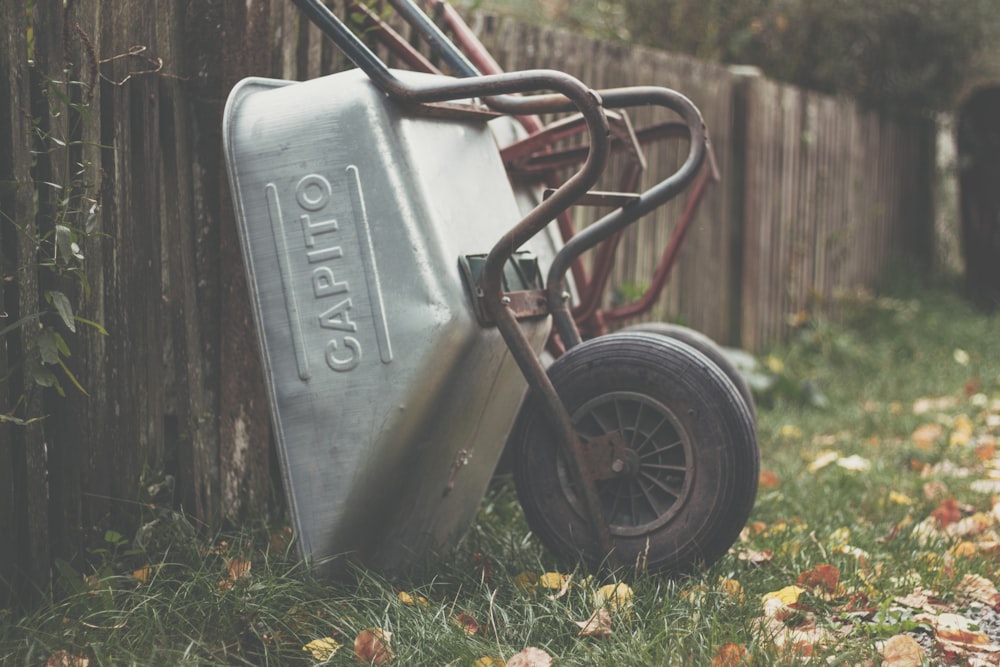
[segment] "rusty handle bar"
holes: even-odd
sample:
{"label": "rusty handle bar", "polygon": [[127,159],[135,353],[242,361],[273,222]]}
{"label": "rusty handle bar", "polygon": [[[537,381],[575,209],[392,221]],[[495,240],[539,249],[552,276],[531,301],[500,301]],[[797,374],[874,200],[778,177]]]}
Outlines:
{"label": "rusty handle bar", "polygon": [[653,104],[663,106],[677,113],[689,128],[690,140],[687,158],[678,170],[640,195],[638,200],[605,216],[571,238],[554,258],[549,271],[546,284],[553,321],[567,349],[581,343],[580,336],[571,312],[569,301],[563,290],[563,278],[575,258],[626,227],[677,195],[695,179],[704,160],[707,150],[707,133],[700,111],[687,97],[670,89],[655,87],[637,87],[600,92],[608,107],[618,108]]}

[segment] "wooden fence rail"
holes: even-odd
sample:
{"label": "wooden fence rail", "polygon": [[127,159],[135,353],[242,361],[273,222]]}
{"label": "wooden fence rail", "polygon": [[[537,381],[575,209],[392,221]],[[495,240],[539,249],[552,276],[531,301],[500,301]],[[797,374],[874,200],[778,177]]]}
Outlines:
{"label": "wooden fence rail", "polygon": [[[261,514],[273,495],[269,424],[221,150],[221,115],[227,92],[249,74],[304,80],[344,67],[344,61],[287,0],[0,0],[8,25],[0,40],[0,257],[3,274],[0,330],[0,536],[0,607],[45,591],[53,558],[75,559],[108,528],[135,522],[148,480],[173,479],[169,502],[209,525]],[[931,130],[926,124],[893,122],[858,111],[854,105],[672,54],[595,41],[505,20],[476,15],[473,26],[505,69],[555,67],[576,75],[595,88],[652,83],[684,91],[706,114],[723,178],[706,201],[655,316],[680,319],[722,341],[761,349],[783,338],[786,316],[809,305],[828,306],[837,290],[874,285],[894,248],[928,248]],[[628,233],[607,300],[647,282],[678,208],[673,205]],[[651,175],[676,167],[676,151],[656,148],[649,156]]]}

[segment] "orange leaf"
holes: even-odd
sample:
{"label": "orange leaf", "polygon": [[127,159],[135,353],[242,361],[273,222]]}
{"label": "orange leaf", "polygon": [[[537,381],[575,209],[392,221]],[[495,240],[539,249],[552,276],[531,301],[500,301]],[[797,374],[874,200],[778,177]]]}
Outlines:
{"label": "orange leaf", "polygon": [[712,660],[711,666],[716,667],[737,667],[743,664],[747,656],[747,650],[744,646],[733,643],[729,643],[720,647]]}
{"label": "orange leaf", "polygon": [[227,571],[229,578],[234,581],[249,578],[250,572],[252,567],[252,563],[249,559],[233,558],[227,562]]}
{"label": "orange leaf", "polygon": [[836,567],[828,564],[821,564],[808,571],[801,573],[798,578],[796,583],[800,586],[810,589],[820,588],[822,592],[832,595],[836,593],[838,585],[840,572]]}
{"label": "orange leaf", "polygon": [[760,472],[759,482],[759,486],[763,488],[776,488],[779,484],[779,478],[772,470],[764,470]]}
{"label": "orange leaf", "polygon": [[387,664],[395,657],[389,645],[391,633],[377,628],[363,630],[355,639],[354,648],[356,659],[364,664],[377,665]]}
{"label": "orange leaf", "polygon": [[927,423],[917,428],[911,436],[918,448],[926,450],[932,449],[942,434],[942,430],[941,426],[935,423]]}
{"label": "orange leaf", "polygon": [[937,507],[931,514],[937,520],[938,526],[942,529],[955,522],[961,518],[961,511],[955,498],[948,498]]}

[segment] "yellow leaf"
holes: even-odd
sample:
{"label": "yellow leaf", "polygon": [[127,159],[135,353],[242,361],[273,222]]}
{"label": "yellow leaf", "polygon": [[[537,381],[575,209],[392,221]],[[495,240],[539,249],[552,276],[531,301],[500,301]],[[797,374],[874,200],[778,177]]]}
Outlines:
{"label": "yellow leaf", "polygon": [[796,603],[799,597],[806,590],[796,585],[792,585],[776,591],[766,594],[762,597],[762,601],[765,605],[769,600],[776,600],[786,606],[790,606]]}
{"label": "yellow leaf", "polygon": [[971,420],[964,414],[957,417],[954,424],[949,439],[949,443],[951,447],[967,446],[973,433],[973,425]]}
{"label": "yellow leaf", "polygon": [[739,581],[729,578],[725,578],[720,581],[720,589],[729,597],[737,601],[743,601],[745,597],[742,586]]}
{"label": "yellow leaf", "polygon": [[404,591],[400,591],[397,596],[399,601],[403,604],[411,606],[415,606],[418,605],[424,607],[428,607],[429,604],[425,597],[419,596],[415,597],[409,593]]}
{"label": "yellow leaf", "polygon": [[473,663],[473,667],[505,667],[506,663],[504,660],[489,656],[484,656],[479,658]]}
{"label": "yellow leaf", "polygon": [[914,501],[910,497],[905,494],[895,491],[890,492],[888,499],[891,503],[899,505],[911,505]]}
{"label": "yellow leaf", "polygon": [[330,637],[316,639],[308,643],[303,647],[303,651],[311,653],[314,659],[318,661],[325,661],[332,657],[340,647],[340,644]]}
{"label": "yellow leaf", "polygon": [[542,574],[537,583],[540,587],[554,590],[558,590],[562,589],[568,580],[570,575],[566,575],[556,572],[549,572]]}
{"label": "yellow leaf", "polygon": [[779,429],[779,434],[782,439],[791,440],[797,440],[802,438],[803,436],[802,430],[797,426],[790,424],[785,424]]}
{"label": "yellow leaf", "polygon": [[600,587],[595,593],[595,606],[599,608],[605,607],[612,612],[628,613],[632,607],[633,591],[626,583],[618,583],[616,584],[611,584]]}
{"label": "yellow leaf", "polygon": [[147,583],[158,569],[150,565],[146,565],[132,572],[132,577],[142,583]]}

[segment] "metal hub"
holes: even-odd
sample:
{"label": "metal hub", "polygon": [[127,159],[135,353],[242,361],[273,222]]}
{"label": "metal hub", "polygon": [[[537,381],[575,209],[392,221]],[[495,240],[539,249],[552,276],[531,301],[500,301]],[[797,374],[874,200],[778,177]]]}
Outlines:
{"label": "metal hub", "polygon": [[[689,495],[695,472],[692,461],[690,441],[672,411],[663,404],[643,394],[632,392],[611,392],[588,401],[572,414],[573,423],[588,453],[587,460],[612,535],[625,537],[645,534],[668,522],[681,508]],[[576,492],[565,464],[560,458],[557,467],[560,484],[570,503],[581,516],[588,516],[581,496]]]}

